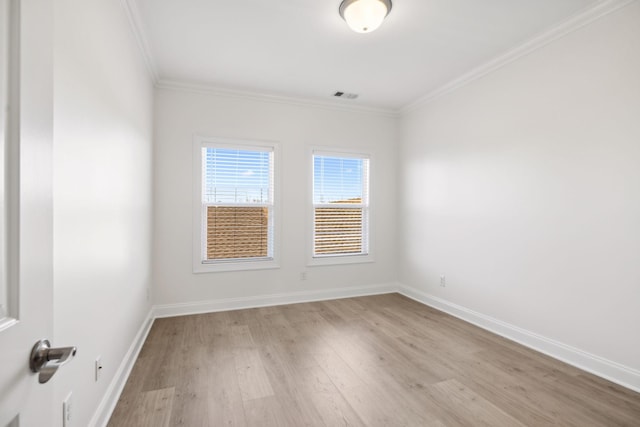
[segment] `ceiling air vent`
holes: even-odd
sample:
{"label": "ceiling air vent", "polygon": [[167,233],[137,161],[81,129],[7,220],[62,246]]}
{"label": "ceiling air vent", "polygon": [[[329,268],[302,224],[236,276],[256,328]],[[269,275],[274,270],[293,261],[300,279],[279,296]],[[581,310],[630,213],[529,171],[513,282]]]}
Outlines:
{"label": "ceiling air vent", "polygon": [[333,96],[347,99],[354,99],[358,98],[358,94],[348,93],[340,91],[336,91]]}

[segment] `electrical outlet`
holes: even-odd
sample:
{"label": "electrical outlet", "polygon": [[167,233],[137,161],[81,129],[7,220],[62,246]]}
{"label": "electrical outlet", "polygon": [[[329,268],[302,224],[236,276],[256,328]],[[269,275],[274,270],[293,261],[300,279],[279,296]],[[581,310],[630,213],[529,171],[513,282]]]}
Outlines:
{"label": "electrical outlet", "polygon": [[102,370],[103,368],[101,360],[101,356],[98,356],[95,361],[95,380],[96,382],[100,379]]}
{"label": "electrical outlet", "polygon": [[440,278],[440,286],[442,287],[446,287],[446,279],[445,275],[441,275]]}
{"label": "electrical outlet", "polygon": [[307,280],[307,273],[305,272],[301,272],[300,275],[300,280],[305,281],[303,280]]}
{"label": "electrical outlet", "polygon": [[67,396],[63,402],[63,427],[71,427],[72,418],[73,418],[72,392],[70,392]]}

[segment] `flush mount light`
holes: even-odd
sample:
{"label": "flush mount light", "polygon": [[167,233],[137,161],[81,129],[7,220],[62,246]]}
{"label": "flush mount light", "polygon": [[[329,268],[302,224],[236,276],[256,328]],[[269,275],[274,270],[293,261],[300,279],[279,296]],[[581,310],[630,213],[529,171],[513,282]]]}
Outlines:
{"label": "flush mount light", "polygon": [[343,0],[339,8],[339,13],[353,31],[360,33],[368,33],[373,31],[381,25],[384,19],[392,8],[392,4],[391,0]]}

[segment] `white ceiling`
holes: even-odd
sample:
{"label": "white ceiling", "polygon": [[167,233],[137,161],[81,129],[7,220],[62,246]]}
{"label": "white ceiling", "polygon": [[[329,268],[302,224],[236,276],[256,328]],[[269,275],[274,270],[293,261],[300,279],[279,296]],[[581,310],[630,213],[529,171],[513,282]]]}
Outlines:
{"label": "white ceiling", "polygon": [[460,76],[603,0],[393,0],[393,9],[379,30],[369,34],[353,33],[338,14],[339,0],[129,0],[137,10],[139,26],[159,79],[214,86],[228,89],[327,100],[338,90],[360,94],[357,100],[343,102],[355,105],[397,110],[434,91]]}

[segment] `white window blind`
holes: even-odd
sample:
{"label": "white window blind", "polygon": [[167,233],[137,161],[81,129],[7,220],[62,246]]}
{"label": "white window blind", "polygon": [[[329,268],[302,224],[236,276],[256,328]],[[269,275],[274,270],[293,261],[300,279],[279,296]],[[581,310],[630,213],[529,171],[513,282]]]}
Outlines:
{"label": "white window blind", "polygon": [[202,245],[203,262],[210,263],[273,258],[274,220],[274,180],[273,149],[268,147],[240,147],[204,144],[202,148],[202,232],[203,236]]}
{"label": "white window blind", "polygon": [[354,255],[367,255],[369,250],[369,159],[365,156],[351,156],[342,154],[320,153],[313,153],[313,188],[314,222],[313,257],[328,257]]}

